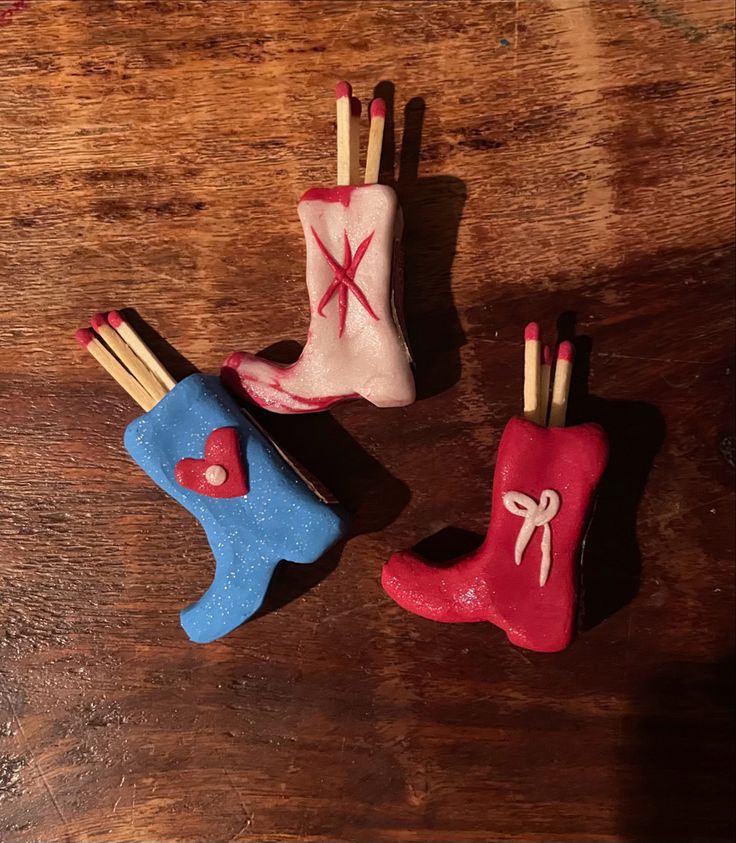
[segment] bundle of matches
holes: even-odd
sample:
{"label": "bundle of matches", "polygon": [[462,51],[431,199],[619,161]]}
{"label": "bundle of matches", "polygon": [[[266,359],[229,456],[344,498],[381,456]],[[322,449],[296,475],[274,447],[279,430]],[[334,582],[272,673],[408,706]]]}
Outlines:
{"label": "bundle of matches", "polygon": [[[178,384],[150,348],[118,310],[107,313],[96,313],[90,318],[91,328],[81,328],[76,331],[76,339],[133,399],[145,412],[149,411]],[[337,503],[334,496],[321,482],[283,450],[270,436],[256,419],[242,409],[241,411],[248,419],[273,446],[321,501],[331,504]]]}
{"label": "bundle of matches", "polygon": [[[568,341],[562,341],[559,345],[554,366],[550,346],[541,344],[539,324],[534,321],[526,326],[524,336],[525,344],[524,367],[524,417],[544,427],[565,427],[574,352],[573,344]],[[551,378],[554,367],[554,379]]]}
{"label": "bundle of matches", "polygon": [[135,330],[124,318],[118,310],[107,313],[96,313],[91,318],[91,328],[80,328],[75,335],[77,340],[136,402],[146,412],[150,410],[175,386],[176,382]]}
{"label": "bundle of matches", "polygon": [[[354,185],[360,183],[360,118],[362,109],[360,100],[353,96],[350,84],[344,81],[336,85],[337,149],[337,185]],[[369,110],[370,120],[370,127],[364,174],[364,184],[375,184],[378,180],[386,111],[385,101],[377,97],[371,102]]]}

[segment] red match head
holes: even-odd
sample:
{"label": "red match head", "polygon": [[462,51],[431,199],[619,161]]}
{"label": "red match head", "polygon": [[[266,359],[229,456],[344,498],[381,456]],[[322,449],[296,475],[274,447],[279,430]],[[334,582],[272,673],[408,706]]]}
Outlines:
{"label": "red match head", "polygon": [[107,321],[112,327],[116,329],[125,321],[119,311],[114,310],[107,313]]}
{"label": "red match head", "polygon": [[534,341],[539,341],[540,337],[540,333],[539,324],[535,322],[530,322],[526,327],[524,332],[524,336],[525,342]]}
{"label": "red match head", "polygon": [[546,345],[543,348],[543,361],[544,365],[550,366],[552,361],[552,355],[551,351],[550,346]]}
{"label": "red match head", "polygon": [[360,100],[356,97],[351,96],[350,100],[351,112],[352,117],[360,117],[362,108]]}
{"label": "red match head", "polygon": [[386,106],[385,101],[381,98],[375,98],[370,105],[370,114],[371,118],[385,118],[386,112]]}
{"label": "red match head", "polygon": [[558,350],[558,360],[564,360],[570,362],[574,359],[574,347],[570,341],[564,341],[560,343]]}
{"label": "red match head", "polygon": [[340,81],[336,86],[335,93],[336,99],[340,99],[343,97],[351,97],[352,93],[352,89],[350,84],[345,81]]}
{"label": "red match head", "polygon": [[76,339],[81,346],[86,348],[95,338],[92,330],[88,328],[81,328],[76,331],[75,336]]}
{"label": "red match head", "polygon": [[103,312],[99,312],[94,314],[91,318],[91,325],[95,330],[99,331],[100,327],[104,325],[107,325],[108,321],[106,316]]}

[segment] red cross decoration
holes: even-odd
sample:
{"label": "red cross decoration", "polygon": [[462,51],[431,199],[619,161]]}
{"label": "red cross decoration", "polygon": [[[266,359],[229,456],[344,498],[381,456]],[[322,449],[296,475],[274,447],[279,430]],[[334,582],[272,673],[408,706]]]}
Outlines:
{"label": "red cross decoration", "polygon": [[374,232],[368,235],[360,244],[353,255],[346,229],[344,233],[344,253],[342,265],[332,256],[315,231],[314,227],[311,227],[312,234],[335,275],[319,303],[317,313],[321,316],[325,316],[323,309],[336,293],[338,297],[339,336],[343,336],[348,303],[348,292],[352,292],[359,302],[372,318],[378,321],[379,317],[375,314],[364,294],[355,281],[355,274],[371,242]]}

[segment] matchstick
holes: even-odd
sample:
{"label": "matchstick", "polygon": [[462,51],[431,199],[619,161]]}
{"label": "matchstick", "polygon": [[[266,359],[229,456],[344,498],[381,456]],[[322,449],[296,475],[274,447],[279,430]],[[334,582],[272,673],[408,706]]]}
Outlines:
{"label": "matchstick", "polygon": [[359,99],[351,96],[350,101],[351,116],[350,119],[350,184],[358,184],[360,180],[360,128],[361,104]]}
{"label": "matchstick", "polygon": [[379,176],[382,145],[385,123],[386,106],[384,100],[376,97],[370,104],[370,127],[364,179],[364,184],[375,184],[378,180]]}
{"label": "matchstick", "polygon": [[164,397],[167,391],[115,330],[109,324],[104,313],[95,313],[90,320],[94,329],[113,353],[138,381],[156,403]]}
{"label": "matchstick", "polygon": [[95,336],[93,331],[88,328],[80,328],[75,335],[77,340],[118,383],[141,407],[145,411],[149,411],[156,403],[133,377],[103,345]]}
{"label": "matchstick", "polygon": [[574,348],[571,342],[565,341],[560,344],[557,355],[549,419],[549,427],[563,427],[565,424],[574,353]]}
{"label": "matchstick", "polygon": [[549,408],[551,372],[551,365],[552,361],[551,354],[551,348],[547,345],[543,345],[542,361],[540,379],[540,393],[539,414],[538,423],[542,426],[546,426]]}
{"label": "matchstick", "polygon": [[540,363],[540,355],[541,349],[539,325],[535,322],[531,322],[526,326],[524,334],[525,345],[524,360],[524,417],[531,421],[537,422],[539,417],[541,368]]}
{"label": "matchstick", "polygon": [[120,335],[127,344],[148,367],[163,385],[169,390],[175,386],[176,382],[153,353],[136,332],[117,310],[107,313],[107,321]]}
{"label": "matchstick", "polygon": [[351,98],[352,90],[350,84],[344,81],[337,84],[335,93],[336,97],[337,141],[337,185],[350,185],[350,158],[351,146],[350,142],[351,130]]}

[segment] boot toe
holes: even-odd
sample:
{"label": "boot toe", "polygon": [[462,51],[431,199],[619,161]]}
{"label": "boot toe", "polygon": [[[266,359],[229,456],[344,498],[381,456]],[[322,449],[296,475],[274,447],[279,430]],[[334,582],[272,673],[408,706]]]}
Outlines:
{"label": "boot toe", "polygon": [[430,566],[418,556],[410,552],[401,552],[393,555],[383,568],[381,579],[382,585],[387,594],[399,605],[413,613],[429,619],[441,621],[446,620],[449,607],[442,580],[441,571]]}

